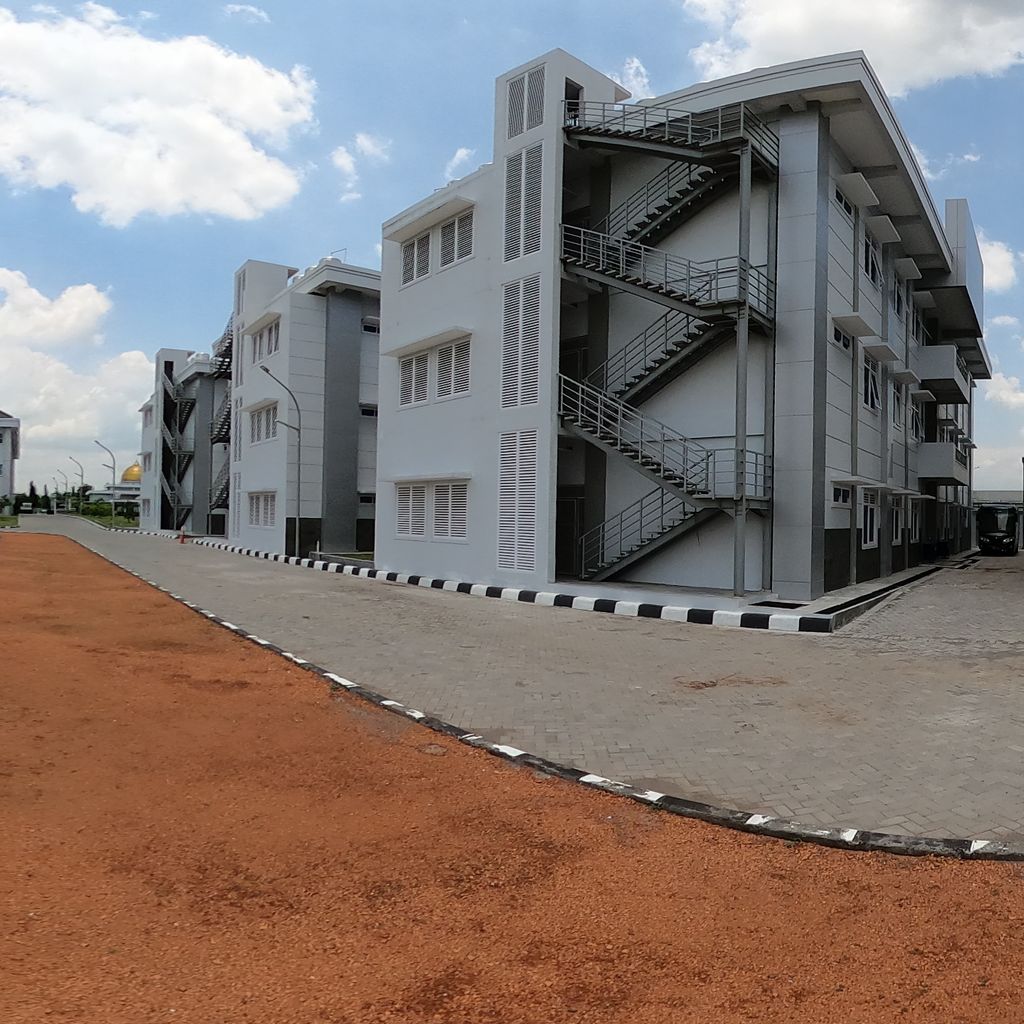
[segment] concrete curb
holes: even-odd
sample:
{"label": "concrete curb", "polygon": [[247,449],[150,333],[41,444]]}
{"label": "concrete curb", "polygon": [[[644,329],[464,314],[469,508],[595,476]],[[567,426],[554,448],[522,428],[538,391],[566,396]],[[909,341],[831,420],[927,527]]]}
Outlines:
{"label": "concrete curb", "polygon": [[[941,856],[967,860],[1024,861],[1024,846],[995,840],[908,837],[852,828],[815,829],[794,821],[766,815],[718,807],[650,790],[644,790],[580,769],[565,766],[511,746],[487,741],[480,735],[399,703],[300,657],[199,606],[77,540],[76,544],[166,595],[207,620],[327,681],[333,692],[344,691],[381,708],[508,761],[530,767],[545,774],[625,798],[685,818],[691,818],[761,836],[810,843],[853,852],[877,852],[914,856]],[[309,561],[293,559],[291,565]]]}
{"label": "concrete curb", "polygon": [[203,538],[195,538],[192,543],[255,558],[384,582],[395,582],[426,588],[539,605],[610,613],[624,616],[660,619],[686,623],[792,632],[830,633],[833,629],[830,616],[696,608],[625,601],[551,592],[536,591],[427,577],[258,551]]}

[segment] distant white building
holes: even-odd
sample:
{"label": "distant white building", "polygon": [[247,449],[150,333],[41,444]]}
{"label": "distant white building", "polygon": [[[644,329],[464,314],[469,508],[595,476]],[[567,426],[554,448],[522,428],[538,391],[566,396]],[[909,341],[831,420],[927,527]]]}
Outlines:
{"label": "distant white building", "polygon": [[[140,500],[142,473],[142,465],[137,461],[124,470],[117,485],[114,498],[117,503],[130,503],[138,506]],[[112,495],[112,489],[108,485],[90,489],[88,500],[110,502]],[[73,498],[68,503],[70,508],[74,510],[75,502]]]}
{"label": "distant white building", "polygon": [[974,381],[991,376],[982,336],[982,262],[966,200],[949,200],[941,217],[894,112],[864,54],[850,53],[761,69],[630,105],[621,86],[559,49],[497,78],[493,162],[425,198],[384,225],[376,565],[417,574],[544,590],[557,578],[661,584],[807,600],[857,581],[879,579],[934,554],[968,547]]}
{"label": "distant white building", "polygon": [[[337,553],[372,550],[376,483],[376,436],[380,274],[375,271],[325,259],[301,273],[286,266],[249,259],[235,274],[234,338],[230,392],[230,514],[226,532],[231,542],[262,551],[295,553],[294,530],[299,476],[301,480],[300,554],[317,548]],[[297,472],[299,436],[296,409],[289,389],[299,403],[301,415],[301,473]]]}
{"label": "distant white building", "polygon": [[0,411],[0,504],[5,497],[13,499],[16,490],[15,475],[15,462],[20,456],[20,420],[1,410]]}

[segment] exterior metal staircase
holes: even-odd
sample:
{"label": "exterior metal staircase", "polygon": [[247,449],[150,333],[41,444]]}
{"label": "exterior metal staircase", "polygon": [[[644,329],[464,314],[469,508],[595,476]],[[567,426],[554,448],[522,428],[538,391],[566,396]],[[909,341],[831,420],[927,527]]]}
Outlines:
{"label": "exterior metal staircase", "polygon": [[675,494],[658,487],[583,535],[580,540],[581,552],[581,578],[596,582],[607,579],[655,552],[719,513],[717,508],[696,509]]}
{"label": "exterior metal staircase", "polygon": [[613,236],[650,245],[655,243],[706,206],[736,180],[738,173],[736,168],[726,166],[713,168],[673,161],[611,211],[608,216],[594,226],[594,230]]}
{"label": "exterior metal staircase", "polygon": [[161,485],[171,507],[173,529],[179,529],[187,520],[192,504],[184,490],[184,476],[194,456],[194,449],[190,447],[178,431],[172,429],[165,421],[161,424],[164,446],[164,456],[161,460]]}
{"label": "exterior metal staircase", "polygon": [[691,112],[679,107],[598,102],[582,102],[570,100],[565,103],[564,131],[578,145],[620,146],[709,165],[732,160],[738,147],[744,143],[750,143],[752,155],[767,168],[774,170],[778,167],[779,145],[777,136],[746,104],[740,103],[700,112]]}
{"label": "exterior metal staircase", "polygon": [[229,443],[231,438],[232,398],[231,387],[229,383],[214,415],[211,430],[211,443]]}
{"label": "exterior metal staircase", "polygon": [[217,378],[223,378],[230,377],[232,365],[233,339],[234,316],[230,315],[220,338],[212,345],[211,370],[211,375]]}
{"label": "exterior metal staircase", "polygon": [[672,308],[709,322],[732,319],[742,300],[743,284],[747,286],[752,314],[769,323],[774,315],[774,286],[765,267],[753,267],[736,256],[704,261],[693,261],[662,250],[572,225],[562,225],[561,260],[570,273],[651,298]]}
{"label": "exterior metal staircase", "polygon": [[211,488],[210,501],[210,512],[227,511],[230,491],[230,458],[224,462],[215,479]]}
{"label": "exterior metal staircase", "polygon": [[734,334],[733,328],[727,323],[711,325],[679,311],[672,311],[665,314],[629,341],[585,378],[587,384],[623,401],[636,404],[646,400],[675,378],[688,366],[713,350],[720,343]]}

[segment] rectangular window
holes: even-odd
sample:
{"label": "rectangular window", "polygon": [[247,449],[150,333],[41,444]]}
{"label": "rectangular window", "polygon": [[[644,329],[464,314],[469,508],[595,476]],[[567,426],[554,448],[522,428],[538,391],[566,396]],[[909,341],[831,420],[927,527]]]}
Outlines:
{"label": "rectangular window", "polygon": [[839,347],[848,352],[852,351],[854,338],[852,336],[843,331],[837,326],[833,324],[833,342]]}
{"label": "rectangular window", "polygon": [[440,234],[440,267],[447,267],[472,255],[473,233],[473,211],[470,211],[441,225]]}
{"label": "rectangular window", "polygon": [[910,539],[911,543],[919,543],[920,539],[921,511],[921,503],[918,501],[912,501],[910,511]]}
{"label": "rectangular window", "polygon": [[428,275],[430,266],[430,233],[428,232],[404,244],[402,248],[402,285],[408,284]]}
{"label": "rectangular window", "polygon": [[895,546],[902,544],[904,527],[904,511],[902,499],[894,499],[895,501],[891,508],[892,545]]}
{"label": "rectangular window", "polygon": [[433,488],[433,537],[443,539],[462,539],[467,536],[468,516],[468,483],[436,483]]}
{"label": "rectangular window", "polygon": [[250,412],[250,443],[254,444],[275,438],[277,434],[277,419],[278,407],[277,402],[254,411]]}
{"label": "rectangular window", "polygon": [[426,485],[416,484],[414,485],[396,485],[396,532],[399,537],[425,537],[426,513]]}
{"label": "rectangular window", "polygon": [[851,500],[851,491],[849,487],[841,486],[834,486],[832,502],[834,506],[850,508]]}
{"label": "rectangular window", "polygon": [[876,491],[865,491],[861,493],[861,547],[866,549],[878,547],[878,496]]}
{"label": "rectangular window", "polygon": [[923,438],[923,423],[922,414],[919,405],[912,401],[910,404],[910,426],[912,440],[920,442]]}
{"label": "rectangular window", "polygon": [[892,422],[895,429],[902,431],[904,426],[905,412],[905,390],[903,385],[894,381],[891,386],[891,400]]}
{"label": "rectangular window", "polygon": [[508,261],[540,250],[542,221],[542,172],[543,150],[542,144],[538,144],[506,158],[504,250],[504,259]]}
{"label": "rectangular window", "polygon": [[468,339],[454,344],[440,347],[436,351],[435,395],[437,399],[445,399],[467,394],[470,389],[470,343]]}
{"label": "rectangular window", "polygon": [[498,567],[504,569],[530,571],[535,570],[536,560],[538,443],[536,430],[502,432],[500,436],[499,455],[498,537]]}
{"label": "rectangular window", "polygon": [[400,363],[400,391],[399,402],[400,406],[405,406],[423,403],[428,400],[428,381],[429,353],[425,352],[403,358]]}
{"label": "rectangular window", "polygon": [[878,244],[866,229],[864,235],[864,270],[865,274],[874,286],[880,289],[882,280],[880,265],[880,252]]}
{"label": "rectangular window", "polygon": [[360,415],[364,417],[377,418],[378,416],[378,408],[375,406],[360,406]]}
{"label": "rectangular window", "polygon": [[504,285],[502,346],[501,355],[501,407],[506,408],[537,403],[539,396],[540,298],[540,275]]}
{"label": "rectangular window", "polygon": [[153,419],[153,411],[151,408],[147,408],[144,412],[143,417],[143,423],[144,427],[148,427],[152,425]]}
{"label": "rectangular window", "polygon": [[143,468],[144,472],[150,472],[152,468],[152,453],[146,452],[143,456]]}
{"label": "rectangular window", "polygon": [[880,407],[879,362],[865,352],[863,358],[862,402],[865,407],[876,412]]}
{"label": "rectangular window", "polygon": [[276,492],[248,492],[248,525],[252,527],[273,527],[276,523]]}
{"label": "rectangular window", "polygon": [[837,186],[834,191],[834,198],[836,203],[847,219],[852,223],[854,219],[854,207],[839,187]]}
{"label": "rectangular window", "polygon": [[905,284],[898,274],[894,274],[891,295],[891,300],[893,309],[897,318],[903,321],[905,312]]}
{"label": "rectangular window", "polygon": [[361,329],[363,333],[378,335],[380,332],[379,318],[375,317],[363,317],[361,323]]}

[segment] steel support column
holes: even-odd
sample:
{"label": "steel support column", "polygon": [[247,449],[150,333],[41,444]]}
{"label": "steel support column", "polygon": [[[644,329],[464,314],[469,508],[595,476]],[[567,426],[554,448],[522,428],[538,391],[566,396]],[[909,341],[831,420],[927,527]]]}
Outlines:
{"label": "steel support column", "polygon": [[735,457],[734,570],[734,595],[743,596],[746,592],[745,569],[747,514],[746,464],[747,456],[748,360],[750,308],[749,299],[749,279],[752,184],[752,159],[750,145],[746,142],[740,151],[738,277],[740,305],[737,314],[736,347]]}

